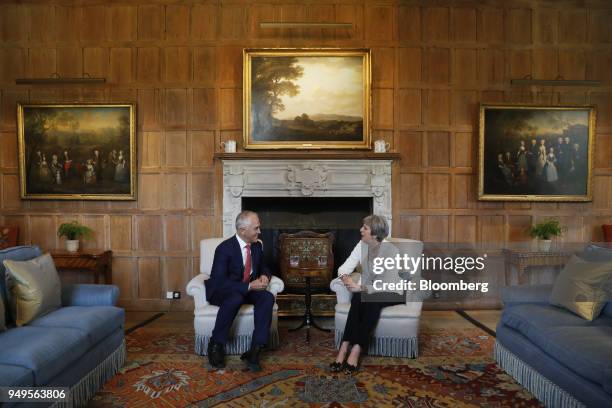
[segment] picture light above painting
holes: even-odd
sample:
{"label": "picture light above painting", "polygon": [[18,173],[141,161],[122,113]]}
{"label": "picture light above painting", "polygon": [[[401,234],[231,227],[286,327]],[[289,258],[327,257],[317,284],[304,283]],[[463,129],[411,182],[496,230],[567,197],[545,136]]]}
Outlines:
{"label": "picture light above painting", "polygon": [[370,149],[370,92],[371,84],[370,51],[365,49],[244,49],[244,63],[243,114],[244,148],[249,149]]}
{"label": "picture light above painting", "polygon": [[505,105],[480,105],[479,151],[479,200],[500,201],[592,201],[592,176],[595,125],[595,109],[591,106],[527,106]]}
{"label": "picture light above painting", "polygon": [[135,104],[18,104],[18,138],[21,199],[73,200],[136,200],[136,177]]}

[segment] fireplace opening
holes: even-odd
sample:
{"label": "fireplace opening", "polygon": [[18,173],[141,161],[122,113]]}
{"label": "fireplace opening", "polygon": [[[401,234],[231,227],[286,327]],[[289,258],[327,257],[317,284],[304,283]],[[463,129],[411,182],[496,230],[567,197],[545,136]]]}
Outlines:
{"label": "fireplace opening", "polygon": [[[336,277],[338,268],[347,259],[354,247],[360,239],[360,232],[361,222],[364,217],[372,213],[372,197],[242,197],[242,208],[258,212],[261,224],[261,238],[264,244],[264,261],[273,274],[282,278],[279,261],[280,245],[279,235],[285,233],[296,233],[302,231],[311,231],[319,233],[325,233],[330,232],[334,234],[334,242],[332,248],[334,260],[334,267],[332,277]],[[329,290],[329,281],[325,284],[315,288],[320,292]],[[287,288],[288,293],[299,292],[299,289]]]}

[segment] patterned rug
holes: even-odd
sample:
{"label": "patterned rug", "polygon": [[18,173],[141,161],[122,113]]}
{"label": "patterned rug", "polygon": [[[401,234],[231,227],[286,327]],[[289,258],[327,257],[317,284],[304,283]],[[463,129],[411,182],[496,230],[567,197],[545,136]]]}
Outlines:
{"label": "patterned rug", "polygon": [[250,373],[236,355],[226,358],[227,366],[224,370],[212,370],[205,357],[196,356],[193,351],[193,333],[143,327],[127,335],[128,357],[125,367],[89,402],[91,407],[303,407],[493,407],[530,407],[541,406],[532,395],[496,366],[492,358],[493,338],[480,329],[424,330],[420,336],[420,356],[416,360],[365,356],[359,373],[352,377],[330,373],[327,367],[334,357],[333,334],[311,329],[311,343],[305,342],[305,331],[291,332],[281,329],[282,349],[264,352],[261,373]]}

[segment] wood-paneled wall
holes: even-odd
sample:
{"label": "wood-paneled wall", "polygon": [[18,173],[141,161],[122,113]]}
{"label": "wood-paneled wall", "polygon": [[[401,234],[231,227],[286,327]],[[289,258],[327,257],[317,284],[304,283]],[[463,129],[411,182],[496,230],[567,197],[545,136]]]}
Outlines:
{"label": "wood-paneled wall", "polygon": [[[535,219],[556,214],[569,228],[564,239],[572,241],[601,240],[600,224],[612,222],[612,5],[607,1],[538,1],[532,0],[438,1],[224,1],[166,0],[3,1],[0,7],[0,223],[20,225],[22,243],[35,243],[46,249],[64,245],[54,234],[60,222],[77,219],[95,229],[96,235],[86,246],[111,248],[114,252],[114,280],[121,290],[121,304],[132,310],[165,310],[171,306],[163,297],[166,290],[184,290],[188,280],[198,272],[198,240],[221,234],[221,174],[212,156],[222,140],[242,138],[242,48],[247,47],[368,47],[373,54],[373,134],[387,139],[402,158],[394,171],[394,229],[399,235],[431,241],[528,241],[523,229]],[[35,102],[137,102],[138,120],[138,202],[83,202],[21,201],[18,192],[16,101]],[[479,102],[501,102],[563,104],[596,104],[598,108],[593,203],[479,203],[476,197],[478,106]],[[106,77],[106,85],[16,86],[14,80],[19,77],[46,77],[56,72],[63,77],[88,75]],[[598,79],[604,82],[600,88],[514,87],[509,80],[529,75],[537,78]],[[353,29],[260,29],[261,21],[351,22]],[[188,298],[171,307],[191,309]]]}

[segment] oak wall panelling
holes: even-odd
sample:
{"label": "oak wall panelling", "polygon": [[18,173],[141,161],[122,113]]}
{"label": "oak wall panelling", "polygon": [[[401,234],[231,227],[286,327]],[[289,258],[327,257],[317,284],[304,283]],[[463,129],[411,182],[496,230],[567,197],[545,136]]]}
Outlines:
{"label": "oak wall panelling", "polygon": [[[96,235],[85,247],[98,246],[114,250],[113,280],[121,289],[120,304],[131,310],[167,310],[171,304],[163,296],[166,291],[181,290],[199,270],[199,240],[221,234],[221,167],[212,157],[222,140],[236,139],[242,151],[242,49],[273,47],[362,47],[372,49],[373,136],[386,139],[402,158],[393,166],[393,234],[434,242],[530,241],[523,231],[527,225],[552,214],[569,227],[563,241],[601,240],[600,224],[612,222],[612,69],[612,5],[607,1],[487,0],[329,1],[257,1],[137,0],[133,1],[9,0],[0,3],[0,224],[20,226],[20,243],[35,243],[48,250],[64,245],[55,233],[60,222],[76,219],[94,228]],[[20,201],[17,164],[16,102],[135,102],[137,106],[138,167],[138,202],[88,202]],[[476,198],[478,103],[597,104],[596,146],[593,203],[481,203]],[[529,75],[537,78],[600,79],[604,85],[597,88],[513,87],[509,80]],[[16,86],[15,77],[48,76],[55,72],[63,76],[107,77],[105,85]],[[261,21],[351,22],[352,29],[271,29],[259,27]],[[192,310],[192,300],[186,295],[171,308]]]}

